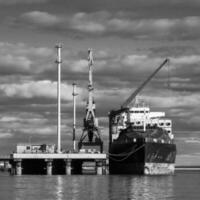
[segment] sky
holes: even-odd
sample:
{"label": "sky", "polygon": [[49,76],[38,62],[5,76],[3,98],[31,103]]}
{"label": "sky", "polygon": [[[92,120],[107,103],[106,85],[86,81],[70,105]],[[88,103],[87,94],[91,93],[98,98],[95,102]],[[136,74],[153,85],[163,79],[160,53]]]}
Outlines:
{"label": "sky", "polygon": [[139,95],[150,107],[152,111],[159,111],[166,112],[166,117],[173,120],[173,131],[178,152],[176,162],[180,165],[200,165],[200,41],[200,0],[194,0],[108,0],[72,0],[0,0],[0,131],[0,154],[8,154],[15,150],[16,143],[56,143],[57,127],[56,88],[57,80],[56,51],[55,45],[62,42],[62,84],[61,88],[62,96],[62,149],[68,149],[72,148],[72,125],[73,121],[72,84],[76,81],[78,90],[77,105],[77,139],[79,138],[83,127],[83,121],[87,97],[88,73],[87,52],[88,48],[92,48],[94,56],[94,94],[101,133],[106,149],[108,145],[108,112],[113,109],[118,109],[124,101],[166,58],[170,58],[170,63],[161,69],[154,78]]}

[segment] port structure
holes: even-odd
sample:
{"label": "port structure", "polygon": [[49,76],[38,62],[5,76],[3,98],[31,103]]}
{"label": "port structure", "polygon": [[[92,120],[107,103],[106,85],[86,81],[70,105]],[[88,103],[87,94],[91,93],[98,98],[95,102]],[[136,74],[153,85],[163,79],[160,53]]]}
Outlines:
{"label": "port structure", "polygon": [[[103,151],[103,141],[101,140],[99,127],[98,124],[98,120],[96,117],[96,106],[94,100],[93,93],[94,89],[93,84],[93,76],[92,78],[93,66],[94,62],[93,58],[93,54],[92,49],[88,49],[88,59],[89,75],[88,94],[88,100],[86,106],[86,115],[83,121],[83,131],[80,139],[78,145],[79,151],[87,147],[91,146],[96,147],[94,146],[99,147],[100,152],[102,153]],[[88,138],[88,139],[86,142],[86,138]]]}
{"label": "port structure", "polygon": [[[10,173],[13,175],[22,175],[26,174],[43,175],[43,174],[50,175],[64,174],[68,175],[75,174],[93,174],[102,175],[108,173],[107,153],[99,153],[98,151],[88,151],[90,150],[84,152],[76,150],[76,137],[75,139],[76,131],[76,96],[78,95],[76,92],[76,84],[73,84],[73,109],[74,113],[73,130],[73,141],[74,147],[73,151],[69,150],[61,151],[61,87],[61,62],[62,64],[61,55],[61,44],[56,45],[57,53],[57,60],[56,60],[58,71],[57,96],[58,100],[57,105],[57,113],[58,117],[57,124],[57,146],[54,144],[17,144],[16,149],[10,156],[4,158],[0,155],[0,161],[11,165]],[[79,144],[81,149],[83,144],[98,145],[100,146],[102,152],[103,147],[103,143],[100,138],[97,120],[95,116],[95,103],[94,105],[92,90],[93,92],[92,79],[92,68],[93,60],[91,51],[89,51],[89,84],[88,88],[89,92],[89,98],[86,109],[86,116],[84,122],[83,136],[81,139]],[[83,141],[88,133],[89,143]]]}

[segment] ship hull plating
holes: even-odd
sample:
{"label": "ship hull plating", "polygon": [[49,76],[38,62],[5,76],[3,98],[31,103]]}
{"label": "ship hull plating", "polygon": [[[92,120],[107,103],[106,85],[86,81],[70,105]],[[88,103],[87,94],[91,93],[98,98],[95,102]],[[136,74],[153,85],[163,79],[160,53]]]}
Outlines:
{"label": "ship hull plating", "polygon": [[120,143],[119,141],[115,141],[110,145],[109,154],[109,168],[110,174],[139,174],[150,175],[169,174],[173,174],[175,168],[174,166],[176,154],[176,145],[171,143],[152,142],[148,142],[144,140],[138,140],[139,141],[133,142],[127,142]]}

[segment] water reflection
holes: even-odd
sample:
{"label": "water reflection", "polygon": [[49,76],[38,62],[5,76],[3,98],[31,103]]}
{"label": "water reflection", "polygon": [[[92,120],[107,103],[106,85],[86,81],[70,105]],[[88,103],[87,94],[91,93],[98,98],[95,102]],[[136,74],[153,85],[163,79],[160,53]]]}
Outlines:
{"label": "water reflection", "polygon": [[104,176],[94,176],[88,175],[90,176],[83,175],[85,176],[80,175],[82,176],[71,176],[70,179],[71,179],[70,190],[67,195],[67,199],[79,200],[79,199],[83,200],[94,199],[108,199],[106,195],[106,193],[108,186],[108,182]]}
{"label": "water reflection", "polygon": [[57,196],[56,200],[63,200],[63,177],[61,176],[57,176],[56,192],[56,198]]}
{"label": "water reflection", "polygon": [[78,199],[79,187],[79,183],[78,178],[76,178],[72,177],[71,185],[72,189],[72,193],[71,198],[73,200],[77,200]]}
{"label": "water reflection", "polygon": [[13,177],[14,179],[14,195],[15,199],[14,197],[15,200],[19,200],[23,199],[24,194],[24,190],[27,188],[23,178],[21,177]]}
{"label": "water reflection", "polygon": [[108,191],[109,195],[109,199],[118,199],[120,195],[120,199],[140,200],[159,199],[164,199],[169,198],[174,196],[174,180],[173,176],[110,176],[109,181],[109,186]]}
{"label": "water reflection", "polygon": [[179,172],[174,176],[116,176],[118,175],[112,176],[61,176],[20,176],[22,177],[14,176],[0,176],[0,200],[40,200],[38,199],[47,200],[65,200],[69,199],[78,200],[105,200],[114,200],[118,199],[123,200],[136,200],[167,199],[187,200],[190,199],[199,200],[200,192],[200,172]]}
{"label": "water reflection", "polygon": [[171,176],[143,176],[145,177],[140,177],[136,179],[134,178],[131,179],[130,192],[130,199],[140,199],[144,200],[155,199],[165,199],[173,196],[173,177]]}
{"label": "water reflection", "polygon": [[113,200],[117,199],[124,200],[135,200],[166,199],[174,197],[174,182],[175,176],[133,176],[129,175],[125,176],[120,175],[100,176],[87,176],[83,175],[81,176],[27,176],[15,177],[11,178],[14,189],[14,198],[11,199],[19,200],[28,199],[33,200],[37,199],[58,200],[64,200],[68,199],[77,200],[86,200],[91,199],[100,200],[104,199]]}

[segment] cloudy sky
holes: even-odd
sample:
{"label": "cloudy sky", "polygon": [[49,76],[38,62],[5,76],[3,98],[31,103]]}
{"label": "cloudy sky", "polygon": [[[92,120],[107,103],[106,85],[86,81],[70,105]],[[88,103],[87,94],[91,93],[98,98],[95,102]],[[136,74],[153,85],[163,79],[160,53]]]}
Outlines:
{"label": "cloudy sky", "polygon": [[31,142],[36,143],[56,143],[56,81],[57,77],[55,60],[56,56],[55,44],[61,42],[63,46],[62,53],[62,148],[70,148],[72,136],[72,84],[74,80],[78,85],[78,97],[77,116],[79,135],[81,131],[87,94],[88,75],[87,56],[87,49],[92,48],[94,52],[94,81],[97,112],[100,122],[102,136],[107,146],[108,132],[108,122],[107,115],[109,110],[120,107],[123,102],[139,85],[166,57],[170,58],[170,64],[162,69],[140,95],[151,107],[152,111],[165,111],[167,116],[173,120],[173,128],[178,149],[177,164],[200,164],[200,82],[199,78],[200,72],[200,0],[194,0],[117,0],[82,0],[0,0],[0,126],[0,154],[7,154],[13,151],[17,143]]}

